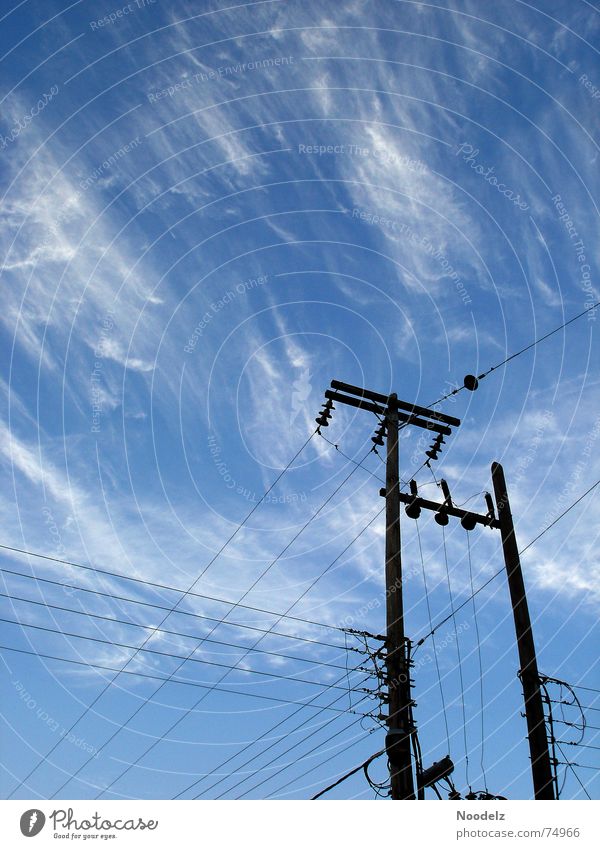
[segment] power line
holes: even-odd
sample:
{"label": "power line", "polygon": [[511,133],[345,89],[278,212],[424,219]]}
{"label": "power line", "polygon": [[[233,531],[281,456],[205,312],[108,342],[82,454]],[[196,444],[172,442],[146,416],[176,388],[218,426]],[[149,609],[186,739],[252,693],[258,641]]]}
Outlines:
{"label": "power line", "polygon": [[[581,724],[574,723],[561,719],[555,718],[553,722],[567,725],[565,726],[571,727],[578,731],[582,731]],[[589,725],[586,722],[585,726],[585,730],[600,731],[600,726]]]}
{"label": "power line", "polygon": [[[477,376],[477,380],[481,380],[494,371],[511,361],[569,325],[600,305],[600,301],[591,305],[581,312],[546,334],[515,353],[510,355],[505,359],[499,363],[489,368],[488,370]],[[456,388],[431,404],[427,405],[428,409],[457,394],[466,387],[463,385]]]}
{"label": "power line", "polygon": [[[453,622],[457,653],[459,680],[459,684],[461,696],[461,702],[463,742],[465,753],[465,774],[467,786],[470,786],[469,781],[469,766],[465,693],[462,656],[459,633],[456,624],[456,612],[454,606],[454,597],[452,591],[445,533],[445,527],[442,525],[442,535],[444,560],[451,613],[450,618]],[[439,625],[432,629],[431,634],[433,637]]]}
{"label": "power line", "polygon": [[[381,514],[385,508],[385,506],[378,511],[360,531],[345,547],[327,567],[309,586],[302,594],[298,600],[294,604],[298,603],[315,585],[315,584],[325,576],[335,564],[350,548]],[[173,798],[177,798],[190,790],[208,776],[203,776],[191,784]],[[210,775],[222,766],[232,760],[233,756],[207,774]],[[216,785],[212,785],[207,789],[211,789]]]}
{"label": "power line", "polygon": [[[298,713],[302,711],[302,706],[290,716],[284,718],[261,734],[258,738],[248,743],[240,750],[232,755],[223,762],[185,788],[172,798],[177,800],[203,780],[211,775],[214,775],[219,770],[247,750],[266,737]],[[251,757],[232,772],[225,775],[193,798],[196,799],[208,792],[218,785],[232,776],[256,759],[264,754],[279,743],[283,738],[279,737],[266,748],[257,754]],[[296,732],[302,728],[307,722],[315,719],[318,714],[311,716],[304,720],[290,732],[288,732],[287,736]],[[346,676],[342,676],[333,683],[338,685]],[[334,700],[328,704],[333,704],[341,699],[341,696],[336,696]],[[360,683],[364,683],[368,680],[369,676],[367,674]],[[355,667],[351,672],[357,671],[359,667]]]}
{"label": "power line", "polygon": [[600,694],[600,689],[590,687],[578,684],[574,684],[570,683],[570,686],[576,689],[582,689],[582,690],[591,692],[598,693]]}
{"label": "power line", "polygon": [[[325,500],[315,512],[292,538],[245,592],[240,600],[244,599],[267,573],[279,560],[298,538],[315,519],[358,469],[354,468],[352,470]],[[184,712],[171,726],[137,757],[135,761],[130,764],[98,794],[97,799],[118,781],[134,767],[145,755],[156,747],[162,740],[166,734],[171,732],[181,721],[186,718],[187,714]],[[134,712],[111,736],[111,737],[102,744],[102,748],[109,744],[117,735],[144,707],[145,701]],[[300,601],[319,578],[317,578],[311,585],[288,609],[287,613]],[[74,777],[90,762],[91,758],[88,758],[70,778]],[[229,673],[228,671],[216,682],[219,683],[226,678]],[[62,790],[71,779],[70,779],[58,789],[54,795]],[[202,701],[208,694],[208,693],[203,696],[195,703],[194,707]],[[202,643],[202,640],[192,651],[189,656],[190,657]],[[252,648],[258,644],[264,637],[263,635],[252,647]],[[242,660],[248,655],[250,648],[241,659]],[[185,659],[174,671],[173,675],[177,670],[185,661]],[[223,618],[223,622],[231,611],[229,611]],[[362,529],[358,537],[364,532],[365,528]],[[156,692],[165,685],[161,684]],[[209,637],[215,629],[209,633]],[[277,625],[279,620],[273,624]]]}
{"label": "power line", "polygon": [[[336,752],[325,759],[315,766],[313,766],[304,772],[290,780],[283,785],[270,792],[264,799],[273,798],[275,794],[280,795],[283,790],[303,778],[310,773],[313,773],[322,766],[340,756],[339,755],[348,751],[351,747],[367,739],[371,732],[367,733],[359,737],[349,747],[341,743],[344,747],[341,751]],[[345,731],[352,727],[357,723],[353,722],[346,726]],[[315,749],[311,749],[305,756],[312,753]],[[330,740],[325,742],[332,742]]]}
{"label": "power line", "polygon": [[[262,786],[291,767],[296,765],[309,756],[315,751],[324,747],[334,739],[339,737],[361,720],[360,717],[354,720],[343,729],[337,732],[331,737],[314,745],[311,749],[301,755],[300,760],[293,760],[283,765],[275,772],[255,784],[241,794],[235,797],[236,801],[242,799],[250,793]],[[273,758],[266,764],[260,767],[261,772],[264,771],[276,761],[304,743],[317,732],[314,732]],[[246,781],[252,776],[249,775],[235,786],[236,790]],[[333,721],[330,720],[317,731],[321,731],[327,725],[331,725]],[[303,776],[298,776],[283,787],[286,787]],[[216,798],[221,798],[226,791]],[[337,715],[333,720],[340,719]],[[366,699],[366,695],[359,703]],[[278,788],[277,792],[284,788]]]}
{"label": "power line", "polygon": [[[267,496],[290,468],[300,454],[313,438],[317,431],[313,431],[289,462],[279,474],[258,501],[246,515],[208,563],[186,591],[164,617],[157,627],[161,627],[170,615],[185,599],[201,578],[245,525]],[[51,754],[57,749],[64,738],[60,738],[45,755],[34,766],[25,778],[21,780],[9,794],[7,798],[11,798],[16,791],[32,776],[42,763],[46,762]],[[120,673],[117,673],[83,711],[68,730],[66,737],[73,729],[87,714],[114,682]],[[139,650],[152,638],[152,633],[147,636],[142,644],[131,657],[127,659],[122,668],[123,670],[134,660]]]}
{"label": "power line", "polygon": [[[13,601],[19,601],[35,605],[118,624],[133,626],[139,628],[152,629],[153,625],[126,620],[53,604],[45,601],[36,601],[5,593],[0,593],[0,597],[4,597]],[[259,653],[296,661],[338,669],[347,669],[342,665],[305,657],[296,656],[264,649],[251,649]],[[180,632],[162,628],[156,628],[157,632],[190,639],[199,639],[201,635]],[[240,645],[235,643],[206,638],[204,642],[236,649],[244,649],[248,646]]]}
{"label": "power line", "polygon": [[[443,687],[438,654],[435,648],[435,636],[434,638],[434,656],[444,721],[448,751],[450,754],[450,734],[447,715],[446,704]],[[416,524],[417,537],[421,568],[423,580],[428,618],[430,629],[432,626],[432,618],[431,607],[427,583],[420,531],[418,518]]]}
{"label": "power line", "polygon": [[[426,640],[431,636],[444,624],[475,597],[501,574],[505,571],[504,566],[498,570],[477,589],[462,602],[456,609],[443,619],[429,632],[416,643],[417,648]],[[596,487],[600,484],[600,479],[599,479],[550,524],[545,528],[518,553],[522,554],[527,550],[566,515],[586,496]]]}
{"label": "power line", "polygon": [[386,753],[382,750],[373,755],[362,764],[350,771],[315,795],[311,800],[316,800],[358,772],[366,768],[377,758]]}
{"label": "power line", "polygon": [[[1,572],[33,580],[71,589],[103,597],[115,601],[121,601],[160,610],[167,610],[171,609],[161,605],[111,593],[107,593],[73,584],[56,581],[0,567]],[[272,635],[335,649],[345,651],[345,645],[330,643],[274,630],[270,630],[228,620],[226,624],[230,626]],[[217,618],[184,610],[177,610],[176,615],[190,617],[215,622],[222,625],[222,620]],[[155,630],[159,630],[158,625]]]}
{"label": "power line", "polygon": [[[238,695],[295,706],[308,707],[317,710],[328,710],[346,714],[355,712],[348,709],[340,709],[329,706],[312,705],[312,699],[308,701],[293,700],[236,690],[207,685],[199,682],[173,678],[167,678],[160,676],[128,670],[123,670],[123,674],[156,681],[160,681],[233,695]],[[99,670],[116,671],[117,668],[106,665],[71,659],[40,652],[27,650],[4,645],[0,645],[0,649],[34,657],[47,659]],[[356,713],[363,718],[368,718],[369,714]],[[70,732],[66,731],[63,738]]]}
{"label": "power line", "polygon": [[473,609],[473,614],[477,645],[479,671],[480,693],[480,700],[481,750],[480,764],[485,787],[487,791],[487,780],[485,768],[485,735],[484,712],[484,676],[482,658],[482,653],[477,611],[474,594],[473,575],[471,551],[469,531],[465,531],[467,542],[469,573],[470,585],[472,597]]}
{"label": "power line", "polygon": [[[236,664],[232,665],[166,652],[148,648],[141,648],[137,651],[175,659],[183,659],[193,663],[224,668],[231,671],[236,670],[244,673],[259,675],[280,680],[284,680],[318,686],[330,686],[324,682],[320,682],[273,673],[241,668]],[[16,625],[22,628],[29,628],[55,634],[60,636],[74,638],[114,647],[129,649],[136,649],[136,646],[96,637],[88,636],[66,631],[0,617],[0,622]],[[336,688],[346,692],[346,688],[340,686]]]}
{"label": "power line", "polygon": [[[86,570],[116,578],[130,581],[155,588],[184,594],[184,589],[171,586],[95,567],[53,557],[40,553],[13,547],[0,543],[0,548],[9,551],[54,562],[59,564]],[[232,601],[196,592],[188,591],[187,596],[239,607],[244,609],[275,616],[281,616],[279,612],[253,606]],[[328,629],[343,631],[339,627],[296,616],[289,615],[284,617],[300,622]]]}
{"label": "power line", "polygon": [[[290,547],[293,543],[318,515],[353,475],[357,470],[356,466],[344,479],[328,497],[314,514],[282,550],[268,567],[255,581],[246,594],[250,592],[267,572]],[[359,532],[327,567],[288,608],[287,612],[293,609],[295,605],[305,597],[315,585],[337,562],[371,525],[382,511],[380,509],[379,513],[375,514]],[[184,720],[188,714],[184,713],[165,731],[130,764],[99,794],[97,798],[110,788],[135,766],[153,749],[163,740],[165,736]],[[206,697],[208,693],[195,703],[194,708]],[[226,672],[217,683],[225,679],[230,672]],[[265,636],[257,640],[253,647],[257,645]],[[248,655],[248,651],[241,659],[242,660]],[[144,706],[142,704],[136,713]],[[88,763],[92,759],[88,758]]]}
{"label": "power line", "polygon": [[593,484],[580,496],[561,514],[537,536],[526,545],[524,549],[519,553],[521,554],[534,544],[537,540],[549,530],[578,504],[596,487],[600,484],[600,479]]}

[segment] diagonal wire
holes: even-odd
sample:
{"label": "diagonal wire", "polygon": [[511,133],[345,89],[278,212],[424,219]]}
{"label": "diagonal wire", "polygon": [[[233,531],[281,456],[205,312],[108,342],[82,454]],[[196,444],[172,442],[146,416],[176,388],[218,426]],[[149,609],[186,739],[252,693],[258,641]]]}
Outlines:
{"label": "diagonal wire", "polygon": [[467,538],[467,542],[469,573],[470,584],[475,630],[476,635],[479,667],[480,693],[480,713],[481,731],[480,764],[484,781],[484,786],[487,792],[487,780],[485,768],[485,734],[484,711],[484,678],[482,658],[482,653],[479,628],[473,583],[473,574],[471,553],[470,538],[469,532],[465,530]]}
{"label": "diagonal wire", "polygon": [[[260,575],[243,595],[241,600],[247,597],[251,591],[291,546],[294,542],[315,519],[325,507],[354,474],[358,470],[355,466],[349,473],[321,505],[318,509],[292,538]],[[145,750],[99,793],[96,798],[100,797],[135,766],[139,763],[141,759],[161,742],[165,735],[171,732],[188,714],[184,712],[176,721]],[[143,702],[136,710],[116,732],[102,745],[101,749],[107,745],[116,737],[120,730],[126,727],[129,723],[140,711],[146,702]],[[298,603],[322,576],[321,574],[309,587],[285,612],[280,619],[276,620],[273,627]],[[90,762],[91,758],[89,758],[77,771],[73,777],[78,774],[85,765]],[[206,698],[210,693],[210,691],[200,698],[194,707]],[[227,677],[229,673],[227,671],[217,683],[219,683]],[[266,635],[263,635],[251,648],[255,647]],[[249,648],[238,663],[246,657],[250,650]],[[192,651],[189,656],[203,643],[201,642]],[[161,684],[156,693],[164,685]],[[327,570],[334,564],[330,564]],[[373,517],[372,522],[377,517]],[[366,454],[364,460],[370,451]],[[173,673],[177,672],[176,668]],[[184,660],[181,665],[186,662]],[[61,788],[56,792],[60,792]]]}
{"label": "diagonal wire", "polygon": [[[295,601],[292,607],[300,601],[307,593],[311,591],[315,584],[324,577],[336,563],[349,549],[370,526],[381,514],[385,510],[385,506],[378,511],[350,542],[345,547],[320,575],[316,578],[304,592],[300,598]],[[194,787],[201,781],[208,776],[203,776],[187,787],[174,798],[177,798],[190,790]],[[223,763],[228,763],[231,759],[241,752],[231,757]],[[214,769],[220,769],[224,764],[220,765]]]}
{"label": "diagonal wire", "polygon": [[[38,577],[0,567],[1,572],[25,578],[58,586],[64,587],[114,600],[160,610],[170,610],[169,607],[124,596],[117,595],[87,588],[76,585]],[[273,635],[336,649],[344,650],[344,646],[336,643],[331,643],[273,630],[269,632]],[[223,620],[185,610],[177,610],[176,615],[220,623]],[[226,625],[246,630],[257,631],[261,633],[268,633],[265,629],[243,623],[228,621]],[[158,630],[161,626],[149,626]],[[231,605],[236,604],[231,601]],[[341,632],[345,630],[340,628]]]}
{"label": "diagonal wire", "polygon": [[[184,588],[175,587],[157,582],[150,581],[124,574],[49,556],[44,554],[0,544],[0,549],[41,559],[76,568],[119,579],[131,581],[142,585],[165,590],[182,594],[186,592]],[[187,596],[215,602],[233,606],[236,602],[192,591],[188,591]],[[292,620],[332,630],[344,630],[335,626],[296,616],[285,616]],[[237,607],[265,614],[277,616],[280,612],[257,607],[245,604],[237,603]],[[0,571],[6,571],[12,574],[23,574],[6,570],[0,567]],[[31,575],[22,575],[26,577],[38,577]]]}
{"label": "diagonal wire", "polygon": [[444,559],[451,612],[451,618],[453,622],[456,643],[461,701],[463,724],[463,740],[465,752],[465,760],[466,782],[467,786],[471,789],[469,778],[469,763],[467,733],[467,727],[463,670],[462,655],[458,630],[456,624],[456,618],[454,604],[454,599],[451,584],[450,573],[448,563],[446,539],[444,526],[442,526],[442,532]]}
{"label": "diagonal wire", "polygon": [[[105,621],[112,623],[126,625],[144,629],[153,629],[151,625],[94,613],[89,611],[52,604],[46,601],[39,601],[23,598],[19,596],[4,593],[0,593],[0,597],[4,597],[13,601],[18,601],[47,608]],[[323,666],[338,669],[344,669],[348,672],[347,657],[345,666],[313,658],[290,655],[285,653],[262,649],[251,649],[252,651],[289,660],[305,662],[317,666]],[[160,633],[191,639],[200,639],[200,635],[181,632],[158,627]],[[205,642],[234,649],[244,649],[248,646],[214,639],[205,638]],[[347,644],[347,634],[344,634],[346,644],[344,648],[347,653],[350,649]]]}
{"label": "diagonal wire", "polygon": [[[440,669],[438,653],[437,654],[434,637],[434,656],[439,688],[445,727],[448,752],[450,754],[450,734],[447,715],[446,704]],[[418,518],[416,524],[417,537],[423,581],[429,623],[432,628],[432,620],[431,607],[427,583],[426,573],[420,532]]]}
{"label": "diagonal wire", "polygon": [[[314,430],[265,492],[215,554],[187,590],[159,623],[158,627],[161,627],[174,610],[178,608],[206,572],[245,525],[267,496],[290,468],[297,458],[313,438],[316,432]],[[120,673],[117,673],[83,711],[68,730],[34,766],[30,771],[13,789],[6,798],[11,798],[18,789],[23,786],[42,764],[46,762],[50,756],[77,725],[87,714],[109,689]],[[122,668],[124,671],[137,655],[138,649],[125,663]],[[152,637],[154,633],[150,633],[139,648],[143,648]]]}

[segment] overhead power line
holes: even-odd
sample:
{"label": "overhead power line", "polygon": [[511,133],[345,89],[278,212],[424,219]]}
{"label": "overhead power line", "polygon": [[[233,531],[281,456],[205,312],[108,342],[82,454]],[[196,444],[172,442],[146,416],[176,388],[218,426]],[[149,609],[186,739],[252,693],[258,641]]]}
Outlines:
{"label": "overhead power line", "polygon": [[[94,613],[89,611],[52,604],[48,602],[28,599],[5,593],[0,593],[0,597],[4,597],[13,601],[18,601],[51,609],[91,618],[144,629],[153,629],[151,625]],[[262,649],[251,649],[255,652],[289,660],[302,662],[317,666],[323,666],[338,669],[346,669],[344,665],[316,659],[291,655],[285,653]],[[159,627],[158,632],[188,639],[199,639],[202,635],[180,632]],[[205,642],[234,649],[247,649],[247,646],[225,641],[206,638]]]}
{"label": "overhead power line", "polygon": [[[156,681],[160,681],[233,695],[237,695],[290,705],[309,707],[315,710],[329,710],[339,713],[349,714],[356,713],[361,717],[368,718],[370,714],[362,714],[348,708],[341,709],[330,706],[326,707],[312,704],[312,700],[305,701],[288,699],[256,693],[251,693],[240,690],[236,690],[207,685],[199,682],[160,676],[129,670],[124,670],[123,674]],[[5,645],[0,645],[0,650],[9,651],[34,657],[48,659],[93,669],[112,671],[116,671],[117,667],[113,667],[95,662],[80,661],[40,652],[27,650]],[[68,736],[68,731],[62,736]]]}
{"label": "overhead power line", "polygon": [[[292,538],[246,592],[242,598],[244,598],[283,555],[321,512],[325,507],[342,488],[357,470],[355,466],[350,472],[326,499],[317,510]],[[187,717],[185,712],[130,764],[99,794],[98,798],[118,781],[143,759],[153,749],[163,740],[165,735],[170,732]],[[320,575],[315,578],[312,582],[288,608],[286,612],[288,612],[305,597],[316,584],[335,564],[341,557],[368,528],[377,517],[381,511],[379,511],[367,523]],[[197,706],[209,693],[197,700],[193,707]],[[267,635],[263,635],[252,646],[256,646]],[[217,683],[219,683],[227,677],[230,672],[226,672]],[[142,704],[135,713],[125,723],[124,727],[143,706]],[[116,736],[117,731],[108,741]],[[243,660],[249,652],[240,659]],[[274,625],[278,624],[277,620]]]}
{"label": "overhead power line", "polygon": [[[209,561],[185,592],[159,622],[157,627],[161,627],[173,611],[178,608],[202,577],[242,529],[268,495],[290,468],[298,457],[316,434],[316,429],[305,441],[292,458],[267,489],[256,503]],[[117,673],[82,711],[68,730],[65,737],[69,734],[103,696],[121,672]],[[64,738],[59,738],[45,755],[41,757],[30,771],[13,789],[9,794],[8,798],[12,797],[17,790],[26,782],[60,745]],[[126,660],[121,670],[125,670],[135,658],[140,649],[152,638],[151,632],[136,650],[132,656]]]}
{"label": "overhead power line", "polygon": [[[344,728],[325,740],[316,744],[310,749],[302,754],[298,760],[293,759],[282,765],[275,771],[263,778],[239,795],[235,796],[236,800],[242,799],[277,776],[309,757],[312,753],[327,746],[333,740],[338,738],[358,722],[363,721],[359,716]],[[327,723],[273,758],[257,770],[251,773],[241,780],[232,790],[238,790],[241,785],[253,777],[257,777],[257,772],[264,773],[272,764],[306,742],[325,727],[333,723],[328,719]],[[357,702],[357,706],[369,697],[365,696]],[[216,799],[222,798],[227,791],[223,791]],[[341,717],[335,716],[332,721],[336,721]]]}
{"label": "overhead power line", "polygon": [[[498,570],[477,589],[463,600],[459,606],[454,609],[451,613],[436,624],[434,628],[423,637],[417,641],[416,646],[417,648],[426,640],[430,637],[444,624],[448,621],[500,575],[505,571],[504,566]],[[595,488],[600,484],[600,479],[593,484],[550,524],[545,528],[518,553],[522,554],[527,550],[547,532],[553,527],[590,493]]]}
{"label": "overhead power line", "polygon": [[[167,610],[171,608],[158,604],[124,596],[117,595],[77,585],[31,575],[0,567],[0,572],[33,580],[79,591],[109,599],[113,601],[120,601],[159,610]],[[226,624],[230,627],[237,627],[243,629],[285,638],[331,648],[338,649],[343,652],[347,651],[345,645],[326,642],[283,632],[261,628],[243,623],[228,620]],[[214,622],[222,624],[222,619],[184,610],[177,610],[175,615]]]}
{"label": "overhead power line", "polygon": [[[510,355],[502,361],[492,366],[481,374],[477,376],[477,380],[481,380],[491,373],[539,344],[588,313],[600,306],[600,301],[591,305],[579,313],[544,335],[518,351]],[[457,394],[467,387],[463,385],[454,389],[431,404],[427,405],[430,408]]]}
{"label": "overhead power line", "polygon": [[[187,661],[193,663],[227,669],[231,671],[236,670],[245,674],[259,675],[269,678],[307,684],[313,686],[330,686],[325,682],[320,682],[263,671],[241,668],[237,664],[233,665],[191,657],[144,647],[138,651],[168,658]],[[137,649],[133,645],[75,633],[11,619],[0,617],[0,622],[54,634],[64,637],[74,638],[118,648],[131,649]],[[348,687],[336,687],[347,693]]]}
{"label": "overhead power line", "polygon": [[[90,571],[119,579],[131,581],[146,586],[178,593],[185,593],[185,589],[172,586],[115,572],[100,568],[82,564],[77,562],[60,559],[41,553],[9,546],[0,542],[0,549],[37,558],[80,569]],[[238,607],[260,613],[276,616],[282,616],[281,612],[274,611],[229,600],[192,591],[188,591],[187,596]],[[292,615],[285,615],[284,618],[332,630],[343,631],[340,627]]]}

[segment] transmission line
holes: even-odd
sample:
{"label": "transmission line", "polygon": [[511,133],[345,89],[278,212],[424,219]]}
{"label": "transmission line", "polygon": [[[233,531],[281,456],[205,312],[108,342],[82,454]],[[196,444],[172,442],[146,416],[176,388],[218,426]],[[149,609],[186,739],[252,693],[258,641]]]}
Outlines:
{"label": "transmission line", "polygon": [[[0,548],[11,552],[30,556],[68,566],[90,571],[119,579],[127,580],[150,587],[180,593],[185,593],[185,589],[143,579],[95,567],[53,557],[40,553],[13,547],[0,543]],[[244,604],[192,591],[188,591],[187,596],[238,607],[269,615],[280,616],[279,612]],[[319,622],[301,617],[289,615],[284,617],[300,622],[332,630],[344,630],[334,625]]]}
{"label": "transmission line", "polygon": [[[148,648],[144,648],[137,651],[174,659],[187,660],[192,663],[223,668],[230,671],[237,670],[247,674],[259,675],[280,680],[284,680],[318,686],[330,686],[324,682],[320,682],[283,675],[244,668],[240,668],[237,664],[231,665],[183,655]],[[71,632],[0,617],[0,622],[16,625],[22,628],[28,628],[54,634],[60,636],[74,638],[119,648],[136,649],[132,645]],[[337,689],[347,692],[347,687],[338,686]],[[209,682],[200,682],[208,685]]]}
{"label": "transmission line", "polygon": [[[481,374],[477,376],[477,380],[480,381],[491,373],[524,353],[569,325],[600,305],[600,300],[585,309],[581,312],[557,327],[515,353],[510,355],[502,361],[491,367]],[[457,394],[465,388],[463,384],[427,406],[429,408],[433,407],[440,403]]]}
{"label": "transmission line", "polygon": [[[249,588],[242,596],[241,601],[247,596],[267,573],[279,560],[297,539],[315,519],[358,469],[355,466],[351,471],[325,500],[317,510],[284,547],[275,558],[258,577]],[[188,715],[184,712],[175,722],[146,749],[114,779],[106,786],[96,798],[98,798],[118,781],[136,765],[149,752],[162,741],[166,733],[169,733]],[[125,722],[121,727],[114,732],[109,739],[105,741],[101,748],[103,748],[110,743],[119,732],[126,727],[131,720],[143,709],[145,702],[143,702],[129,718]],[[91,758],[88,758],[71,777],[74,777],[90,762]],[[288,609],[287,614],[304,596],[308,591],[307,589]],[[198,700],[194,706],[200,703],[209,694],[207,693]],[[202,643],[202,640],[192,651],[188,657],[190,657]],[[217,683],[219,683],[226,678],[229,672],[226,672]],[[55,793],[59,793],[69,781],[67,781]],[[256,646],[264,637],[263,635],[252,647]],[[242,657],[239,662],[245,658],[249,652],[249,649]],[[183,660],[179,667],[174,670],[174,674],[186,660]],[[223,618],[223,622],[231,611],[229,611]],[[162,683],[155,692],[158,692],[163,685]],[[279,623],[277,619],[273,627]],[[212,634],[215,629],[208,634]],[[368,452],[364,457],[368,456]],[[314,585],[315,581],[309,589]]]}
{"label": "transmission line", "polygon": [[[245,691],[222,688],[214,685],[210,686],[199,682],[173,678],[167,678],[160,676],[128,670],[124,670],[123,674],[141,678],[187,686],[233,695],[238,695],[289,705],[308,707],[317,710],[329,710],[342,714],[354,713],[347,708],[340,709],[329,706],[312,705],[314,698],[308,701],[293,700],[261,694],[250,693]],[[0,645],[0,650],[9,651],[34,657],[48,659],[93,669],[116,671],[116,667],[72,659],[35,651],[27,650],[5,645]],[[369,714],[356,713],[363,718],[370,718]],[[67,730],[63,736],[67,736],[69,732]]]}
{"label": "transmission line", "polygon": [[[5,593],[0,593],[0,597],[57,610],[91,618],[145,629],[153,629],[152,625],[117,618],[94,613],[89,611],[52,604],[46,601],[36,601]],[[347,669],[343,665],[305,657],[296,656],[270,650],[260,649],[250,649],[256,652],[280,658],[338,669]],[[199,639],[200,635],[186,633],[157,627],[157,632],[189,639]],[[234,649],[244,649],[248,647],[235,643],[206,638],[205,642]],[[351,650],[346,647],[346,651]]]}
{"label": "transmission line", "polygon": [[[35,576],[0,567],[0,572],[34,580],[91,594],[117,601],[134,604],[160,610],[171,610],[168,607],[124,596],[117,595],[76,585]],[[345,645],[330,643],[274,630],[268,631],[262,628],[228,620],[227,625],[266,634],[270,634],[294,640],[345,651]],[[176,615],[190,617],[214,622],[221,624],[223,620],[185,610],[177,610]],[[156,626],[157,631],[160,626]]]}
{"label": "transmission line", "polygon": [[[313,431],[289,462],[279,474],[257,502],[238,525],[197,577],[161,621],[157,627],[161,627],[172,612],[180,605],[202,577],[244,526],[267,496],[290,468],[297,458],[313,438],[317,431]],[[51,754],[57,749],[64,738],[60,738],[43,757],[42,756],[30,771],[13,789],[6,798],[11,798],[30,777],[34,774],[41,764],[46,762]],[[99,700],[121,673],[117,673],[83,711],[68,730],[65,736],[69,734]],[[131,657],[127,659],[122,668],[124,670],[133,661],[139,650],[152,638],[152,633],[147,636],[142,644]]]}

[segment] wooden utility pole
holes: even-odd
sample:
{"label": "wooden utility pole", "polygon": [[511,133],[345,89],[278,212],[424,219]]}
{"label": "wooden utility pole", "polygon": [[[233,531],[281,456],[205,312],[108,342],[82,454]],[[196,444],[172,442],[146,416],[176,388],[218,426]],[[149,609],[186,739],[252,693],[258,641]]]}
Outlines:
{"label": "wooden utility pole", "polygon": [[[384,445],[383,432],[387,427],[386,488],[379,491],[386,499],[386,540],[385,563],[386,603],[386,680],[388,707],[386,750],[390,766],[391,790],[392,799],[403,800],[415,799],[411,749],[413,741],[411,688],[408,643],[404,631],[403,598],[400,532],[400,504],[404,497],[399,488],[399,463],[398,434],[399,424],[418,427],[437,435],[439,439],[451,435],[451,428],[460,426],[460,419],[424,407],[399,400],[395,393],[387,395],[332,379],[331,390],[325,390],[326,403],[316,420],[319,427],[328,427],[334,404],[343,404],[375,414],[382,424],[373,440],[374,446]],[[449,508],[459,515],[465,512]]]}
{"label": "wooden utility pole", "polygon": [[387,645],[386,664],[389,705],[388,726],[390,739],[391,799],[402,800],[415,799],[411,755],[411,712],[410,673],[404,626],[400,523],[398,426],[397,396],[392,394],[386,416],[387,435],[386,488],[386,531],[385,564]]}
{"label": "wooden utility pole", "polygon": [[492,476],[508,582],[513,612],[520,665],[520,674],[523,690],[535,799],[551,800],[555,799],[551,763],[535,649],[523,577],[503,469],[499,463],[492,463]]}

